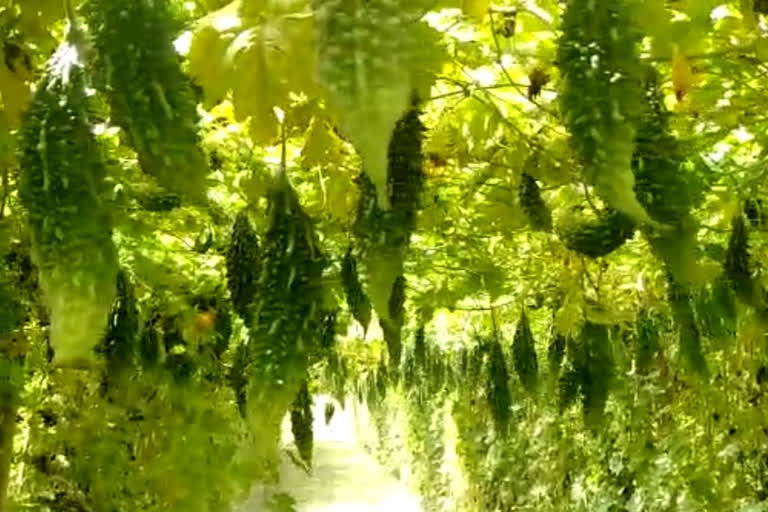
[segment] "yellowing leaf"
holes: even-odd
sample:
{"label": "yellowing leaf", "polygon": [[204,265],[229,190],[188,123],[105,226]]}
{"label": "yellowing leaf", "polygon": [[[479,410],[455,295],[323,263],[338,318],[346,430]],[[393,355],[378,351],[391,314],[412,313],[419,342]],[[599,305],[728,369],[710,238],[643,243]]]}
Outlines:
{"label": "yellowing leaf", "polygon": [[471,17],[478,18],[482,18],[487,12],[490,6],[490,0],[463,0],[462,9],[466,15]]}
{"label": "yellowing leaf", "polygon": [[216,104],[224,98],[231,83],[232,69],[224,65],[224,55],[234,36],[230,34],[221,34],[212,26],[203,26],[193,36],[188,57],[190,74],[197,83],[203,88],[206,100],[204,104],[208,107]]}
{"label": "yellowing leaf", "polygon": [[308,168],[326,163],[338,163],[341,158],[341,152],[343,143],[335,133],[333,133],[327,123],[321,118],[315,117],[312,121],[308,130],[305,136],[305,144],[302,150],[302,162],[304,166]]}
{"label": "yellowing leaf", "polygon": [[218,103],[231,85],[237,121],[244,121],[250,117],[250,134],[255,143],[270,143],[278,133],[274,107],[289,111],[298,93],[311,94],[315,92],[314,74],[306,71],[314,69],[314,50],[311,13],[308,0],[272,0],[246,1],[236,0],[225,7],[205,17],[194,33],[190,50],[190,71],[206,92],[207,100]]}
{"label": "yellowing leaf", "polygon": [[2,114],[6,121],[7,125],[11,128],[17,127],[31,97],[31,92],[29,87],[21,75],[10,70],[2,63],[0,63],[0,105],[2,105]]}
{"label": "yellowing leaf", "polygon": [[351,175],[347,172],[334,169],[326,172],[325,185],[326,202],[325,207],[335,221],[345,224],[349,224],[354,219],[359,198],[359,188],[354,182]]}
{"label": "yellowing leaf", "polygon": [[692,85],[694,80],[693,72],[686,56],[676,48],[672,60],[672,79],[674,91],[678,101],[682,101]]}

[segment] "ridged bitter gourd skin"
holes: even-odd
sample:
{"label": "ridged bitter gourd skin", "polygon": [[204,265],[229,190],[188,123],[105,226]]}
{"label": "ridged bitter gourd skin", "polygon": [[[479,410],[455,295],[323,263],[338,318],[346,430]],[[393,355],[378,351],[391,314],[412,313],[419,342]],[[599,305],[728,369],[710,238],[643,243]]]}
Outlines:
{"label": "ridged bitter gourd skin", "polygon": [[635,224],[631,219],[622,213],[610,209],[599,213],[595,219],[583,218],[572,218],[556,227],[557,236],[569,249],[589,257],[594,258],[605,256],[620,248],[624,243],[632,237],[635,231]]}
{"label": "ridged bitter gourd skin", "polygon": [[111,223],[107,200],[105,173],[100,151],[87,118],[88,100],[86,93],[85,73],[77,47],[65,42],[54,54],[27,113],[22,129],[20,198],[29,215],[33,258],[39,269],[39,281],[51,319],[50,342],[55,352],[54,362],[65,367],[87,363],[105,331],[108,316],[116,291],[117,257],[111,234]]}
{"label": "ridged bitter gourd skin", "polygon": [[207,160],[198,146],[199,138],[196,127],[199,118],[190,81],[184,74],[173,44],[175,32],[171,2],[164,0],[89,0],[84,7],[95,50],[98,85],[105,90],[112,112],[113,119],[126,133],[129,141],[136,151],[141,168],[170,191],[179,193],[194,201],[204,201],[208,168]]}
{"label": "ridged bitter gourd skin", "polygon": [[610,207],[627,215],[637,222],[651,222],[650,217],[636,197],[634,190],[634,175],[631,167],[637,119],[642,107],[642,66],[639,59],[639,46],[642,36],[633,25],[631,12],[637,0],[617,0],[606,2],[591,0],[570,0],[564,13],[557,57],[563,80],[560,101],[565,123],[571,134],[572,145],[584,163],[586,180]]}

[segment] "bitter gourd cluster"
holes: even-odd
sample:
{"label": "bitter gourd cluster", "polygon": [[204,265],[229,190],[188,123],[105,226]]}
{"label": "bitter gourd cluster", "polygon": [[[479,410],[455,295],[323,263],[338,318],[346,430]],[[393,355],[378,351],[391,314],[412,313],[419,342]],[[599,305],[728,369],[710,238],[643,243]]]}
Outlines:
{"label": "bitter gourd cluster", "polygon": [[392,154],[387,151],[389,140],[398,121],[408,108],[413,89],[418,89],[419,78],[416,74],[425,72],[437,41],[434,32],[425,24],[419,21],[421,14],[417,3],[409,0],[372,0],[365,2],[351,2],[344,0],[313,0],[319,81],[326,87],[331,102],[339,113],[340,128],[356,148],[362,159],[364,171],[372,183],[379,207],[387,211],[393,206],[388,188],[388,166],[392,167]]}
{"label": "bitter gourd cluster", "polygon": [[391,210],[381,210],[373,184],[364,173],[359,178],[361,194],[354,231],[359,242],[361,258],[365,265],[369,298],[377,314],[390,352],[390,360],[393,366],[398,366],[402,349],[401,332],[404,319],[405,283],[403,268],[405,256],[415,224],[424,184],[423,163],[423,140],[425,128],[421,121],[418,99],[414,95],[410,109],[397,123],[388,147],[389,160],[387,179]]}

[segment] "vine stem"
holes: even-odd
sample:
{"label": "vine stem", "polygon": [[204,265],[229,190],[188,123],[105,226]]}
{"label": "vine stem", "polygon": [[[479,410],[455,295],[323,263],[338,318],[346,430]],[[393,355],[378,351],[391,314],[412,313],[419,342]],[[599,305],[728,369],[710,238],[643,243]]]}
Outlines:
{"label": "vine stem", "polygon": [[0,183],[3,188],[3,192],[2,197],[0,200],[0,220],[4,219],[5,213],[5,209],[7,201],[9,194],[9,170],[7,166],[3,170],[2,178]]}
{"label": "vine stem", "polygon": [[518,301],[515,298],[506,302],[498,304],[486,306],[478,307],[454,307],[453,310],[458,311],[472,311],[485,312],[489,311],[493,312],[497,309],[509,306],[514,304]]}

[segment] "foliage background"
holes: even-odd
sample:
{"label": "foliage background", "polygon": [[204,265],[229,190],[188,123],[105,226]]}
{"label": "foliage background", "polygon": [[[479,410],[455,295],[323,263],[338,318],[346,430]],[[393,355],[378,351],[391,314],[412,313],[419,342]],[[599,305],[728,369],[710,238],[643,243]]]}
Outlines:
{"label": "foliage background", "polygon": [[[200,320],[212,303],[218,319],[229,306],[224,266],[232,221],[245,208],[260,237],[268,230],[267,191],[281,163],[280,130],[285,129],[287,173],[331,263],[323,277],[327,298],[340,308],[336,329],[338,353],[313,366],[314,386],[367,403],[379,439],[376,450],[386,465],[409,468],[428,510],[763,510],[766,496],[766,435],[761,404],[767,375],[763,311],[744,300],[734,302],[732,314],[712,297],[723,278],[733,220],[765,197],[765,80],[768,33],[762,1],[624,1],[642,35],[640,60],[658,72],[672,133],[685,154],[685,172],[695,177],[698,283],[690,291],[709,375],[699,376],[680,360],[680,328],[668,299],[668,274],[641,231],[606,257],[591,259],[571,251],[552,233],[534,228],[518,195],[523,173],[537,179],[557,230],[605,205],[584,180],[584,169],[565,125],[558,92],[563,86],[557,54],[564,3],[546,0],[400,2],[396,15],[410,21],[399,28],[407,36],[396,49],[367,49],[374,55],[402,55],[379,71],[382,83],[406,79],[422,94],[426,183],[404,264],[407,293],[402,370],[385,360],[386,347],[375,322],[365,332],[347,310],[340,271],[358,213],[360,170],[390,139],[386,122],[365,124],[372,116],[391,117],[386,96],[370,95],[352,106],[336,101],[318,74],[311,2],[300,0],[171,2],[178,50],[199,94],[201,146],[210,165],[207,202],[153,213],[146,201],[157,193],[157,184],[140,170],[137,157],[100,96],[93,128],[107,155],[110,202],[120,263],[134,284],[142,335],[162,338],[169,352],[160,368],[141,368],[141,378],[110,382],[103,368],[82,371],[54,369],[48,362],[47,320],[29,258],[29,234],[19,197],[19,125],[46,60],[64,37],[65,12],[59,0],[2,0],[0,6],[4,58],[0,64],[0,250],[27,316],[0,376],[20,385],[20,353],[25,354],[9,487],[12,504],[19,510],[223,509],[238,501],[261,472],[251,464],[258,441],[241,418],[228,379],[238,347],[249,339],[248,328],[234,314],[231,336]],[[610,326],[611,393],[598,426],[586,421],[579,402],[561,408],[561,378],[573,364],[571,347],[587,321]],[[501,432],[486,401],[489,391],[485,370],[469,381],[460,361],[485,337],[499,339],[511,377],[508,432]],[[538,357],[539,383],[534,394],[526,391],[516,373],[512,345],[523,308],[528,315]],[[753,280],[764,287],[765,227],[761,213],[749,217],[749,257]],[[637,363],[648,329],[658,334],[659,347],[647,372]],[[545,354],[558,335],[568,340],[563,369]],[[426,326],[427,360],[413,369],[416,332]],[[167,361],[170,355],[187,354],[194,362],[190,375]],[[226,336],[228,350],[213,349]],[[369,31],[376,18],[359,23]],[[343,115],[360,108],[359,118]]]}

